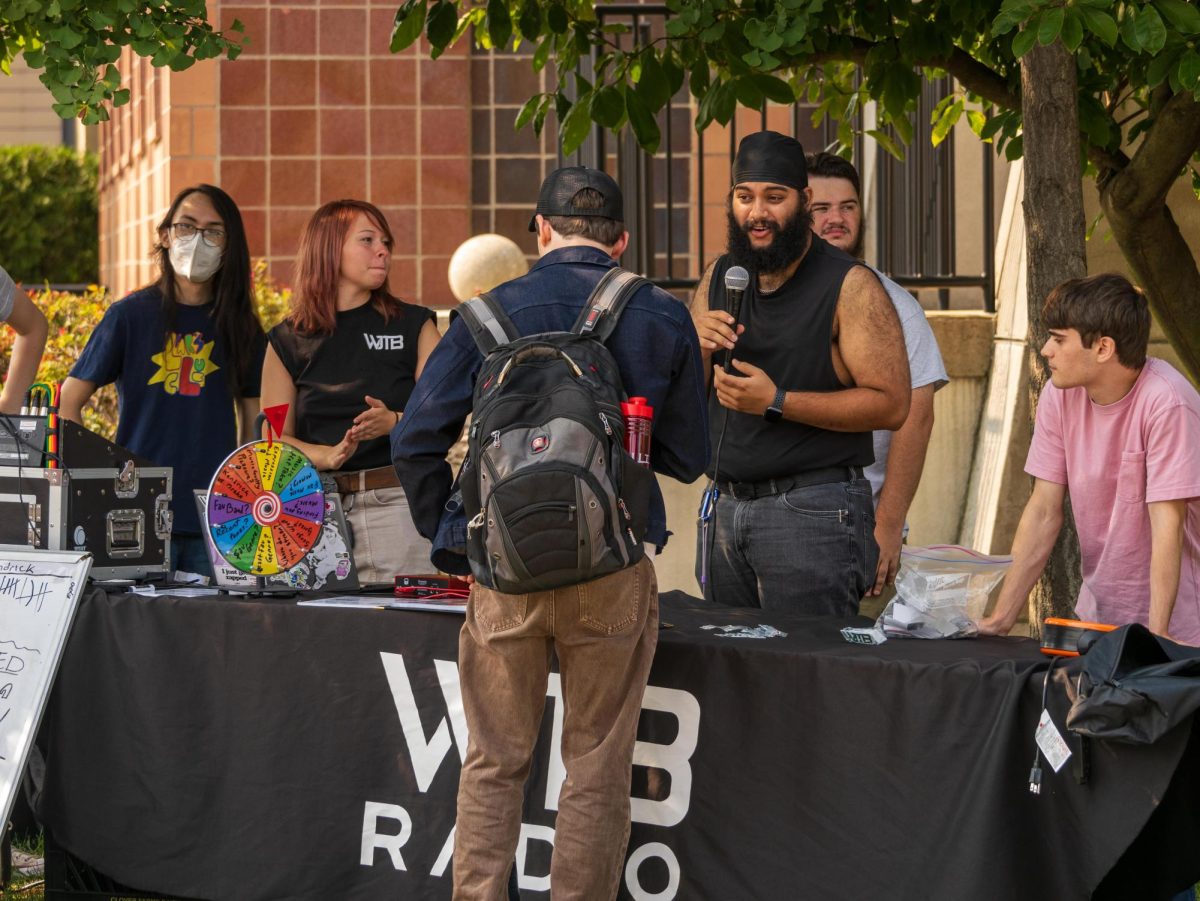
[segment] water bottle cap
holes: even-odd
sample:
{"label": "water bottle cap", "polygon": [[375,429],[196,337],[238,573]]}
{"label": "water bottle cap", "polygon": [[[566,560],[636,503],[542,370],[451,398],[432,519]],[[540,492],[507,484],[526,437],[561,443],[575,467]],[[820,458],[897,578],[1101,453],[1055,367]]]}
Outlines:
{"label": "water bottle cap", "polygon": [[627,419],[631,417],[640,417],[651,421],[653,417],[653,408],[647,402],[646,397],[630,397],[627,402],[622,402],[621,407],[622,413]]}

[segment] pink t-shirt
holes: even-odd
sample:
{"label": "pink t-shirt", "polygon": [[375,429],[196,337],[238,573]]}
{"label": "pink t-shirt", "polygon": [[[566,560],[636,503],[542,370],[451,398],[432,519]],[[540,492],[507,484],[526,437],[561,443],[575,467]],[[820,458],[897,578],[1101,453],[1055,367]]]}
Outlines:
{"label": "pink t-shirt", "polygon": [[1119,625],[1132,622],[1149,623],[1151,534],[1147,503],[1188,498],[1179,587],[1169,631],[1174,639],[1200,644],[1200,396],[1184,376],[1163,360],[1149,358],[1133,387],[1123,399],[1107,406],[1093,403],[1082,386],[1063,390],[1047,383],[1038,404],[1035,429],[1025,468],[1033,477],[1068,486],[1081,551],[1083,584],[1075,607],[1080,618]]}

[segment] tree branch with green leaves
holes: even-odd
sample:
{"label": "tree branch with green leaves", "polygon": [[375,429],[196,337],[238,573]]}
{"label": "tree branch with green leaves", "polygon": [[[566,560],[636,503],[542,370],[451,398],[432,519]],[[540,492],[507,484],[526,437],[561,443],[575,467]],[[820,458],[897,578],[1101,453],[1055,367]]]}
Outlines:
{"label": "tree branch with green leaves", "polygon": [[[207,7],[203,0],[87,0],[6,0],[0,13],[0,72],[11,74],[11,62],[20,54],[31,68],[43,70],[40,79],[54,95],[53,110],[62,118],[80,117],[85,125],[109,119],[109,109],[129,102],[130,90],[121,87],[122,75],[116,63],[126,45],[138,56],[149,58],[153,65],[183,71],[198,61],[223,56],[236,60],[245,40],[236,40],[209,25]],[[229,31],[240,37],[244,27],[235,19]]]}

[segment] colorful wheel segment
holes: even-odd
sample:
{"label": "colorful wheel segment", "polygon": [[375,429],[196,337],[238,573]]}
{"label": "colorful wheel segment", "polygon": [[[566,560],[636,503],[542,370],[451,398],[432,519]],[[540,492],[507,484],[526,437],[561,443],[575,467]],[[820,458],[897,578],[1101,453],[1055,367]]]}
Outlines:
{"label": "colorful wheel segment", "polygon": [[227,458],[214,475],[208,494],[207,515],[209,533],[219,552],[230,565],[242,572],[258,576],[267,576],[286,571],[299,563],[319,541],[324,518],[325,500],[319,475],[308,459],[296,449],[277,441],[272,444],[257,442],[242,446]]}

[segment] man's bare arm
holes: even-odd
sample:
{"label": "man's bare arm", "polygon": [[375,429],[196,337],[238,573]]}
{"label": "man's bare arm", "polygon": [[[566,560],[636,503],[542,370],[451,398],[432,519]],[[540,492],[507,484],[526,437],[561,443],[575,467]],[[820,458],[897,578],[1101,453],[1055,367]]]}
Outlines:
{"label": "man's bare arm", "polygon": [[847,273],[839,296],[837,314],[839,351],[852,379],[852,387],[834,392],[788,392],[784,408],[784,418],[835,431],[863,431],[900,428],[908,416],[911,391],[908,364],[901,326],[893,304],[876,276],[864,266],[857,266]]}
{"label": "man's bare arm", "polygon": [[910,411],[904,425],[893,433],[877,510],[875,536],[880,548],[880,554],[875,583],[869,594],[879,595],[885,586],[893,582],[898,568],[905,520],[920,481],[927,450],[934,423],[934,398],[935,386],[931,383],[912,390]]}
{"label": "man's bare arm", "polygon": [[1151,529],[1150,602],[1148,625],[1151,631],[1164,636],[1169,636],[1169,626],[1178,593],[1183,542],[1184,526],[1187,516],[1187,500],[1181,499],[1153,502],[1147,505]]}
{"label": "man's bare arm", "polygon": [[1023,511],[1014,539],[1012,549],[1013,563],[1006,576],[993,613],[979,623],[980,633],[990,635],[1005,635],[1011,630],[1028,598],[1030,592],[1043,571],[1063,523],[1063,503],[1067,486],[1036,478],[1033,492]]}

